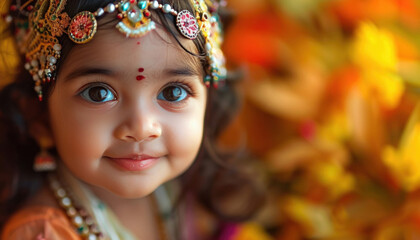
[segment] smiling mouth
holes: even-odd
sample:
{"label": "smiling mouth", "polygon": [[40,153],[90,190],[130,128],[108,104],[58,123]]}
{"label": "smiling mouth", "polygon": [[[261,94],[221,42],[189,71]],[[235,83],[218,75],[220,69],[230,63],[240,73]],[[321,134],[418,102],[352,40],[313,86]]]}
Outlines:
{"label": "smiling mouth", "polygon": [[120,169],[127,171],[142,171],[147,169],[153,166],[159,159],[159,157],[154,157],[146,155],[134,155],[130,156],[118,158],[108,157],[105,158],[108,159],[115,165]]}

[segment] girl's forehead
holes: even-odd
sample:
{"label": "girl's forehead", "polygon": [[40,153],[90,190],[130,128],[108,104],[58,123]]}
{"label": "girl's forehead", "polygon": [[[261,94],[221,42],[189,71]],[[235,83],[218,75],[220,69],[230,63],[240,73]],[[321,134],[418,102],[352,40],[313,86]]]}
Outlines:
{"label": "girl's forehead", "polygon": [[[183,49],[175,39],[167,31],[163,26],[157,25],[156,29],[143,36],[136,38],[128,38],[121,34],[113,27],[109,27],[107,21],[105,27],[99,27],[95,36],[90,42],[81,45],[77,45],[70,51],[63,64],[63,68],[75,68],[89,64],[97,65],[98,64],[118,69],[136,70],[139,67],[144,67],[155,70],[174,67],[175,66],[184,66],[188,65],[192,69],[199,75],[204,75],[204,70],[200,61],[199,57],[192,55]],[[186,39],[178,39],[184,48],[193,53],[198,54],[198,52],[194,42]]]}

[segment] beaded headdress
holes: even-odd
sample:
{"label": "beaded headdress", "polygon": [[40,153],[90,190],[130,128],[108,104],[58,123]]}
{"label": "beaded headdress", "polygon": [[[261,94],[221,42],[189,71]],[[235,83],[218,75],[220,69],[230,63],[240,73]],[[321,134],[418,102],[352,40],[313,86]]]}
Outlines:
{"label": "beaded headdress", "polygon": [[[11,12],[15,12],[27,18],[16,18],[15,22],[16,28],[16,38],[20,49],[26,58],[25,69],[29,71],[35,83],[35,89],[41,101],[43,96],[42,84],[54,80],[57,61],[60,59],[61,47],[59,38],[66,34],[74,43],[81,44],[89,42],[94,36],[97,30],[97,20],[106,13],[115,13],[119,21],[116,28],[127,37],[140,37],[156,28],[155,23],[151,17],[153,11],[158,11],[175,16],[177,29],[183,37],[194,40],[201,33],[205,40],[205,48],[208,65],[207,74],[204,80],[207,86],[213,85],[217,87],[219,81],[224,79],[226,75],[225,62],[220,46],[222,42],[220,22],[214,5],[208,0],[190,0],[194,7],[194,14],[187,10],[176,11],[170,4],[162,2],[164,0],[120,0],[110,3],[106,7],[97,9],[95,12],[83,11],[70,18],[65,11],[67,0],[30,0],[23,4],[18,0],[16,5],[10,7]],[[14,20],[10,15],[5,18],[10,22]]]}

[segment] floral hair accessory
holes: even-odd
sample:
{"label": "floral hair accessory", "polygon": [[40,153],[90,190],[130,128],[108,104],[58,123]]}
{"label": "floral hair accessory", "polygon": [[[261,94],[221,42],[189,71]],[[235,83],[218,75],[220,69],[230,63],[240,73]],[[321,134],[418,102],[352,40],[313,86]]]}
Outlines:
{"label": "floral hair accessory", "polygon": [[[191,0],[194,6],[195,13],[185,10],[177,11],[169,4],[163,4],[161,0],[119,0],[113,3],[109,3],[105,8],[99,8],[95,12],[83,11],[77,14],[71,19],[64,10],[67,0],[29,0],[23,5],[17,0],[17,5],[11,5],[11,12],[18,11],[17,15],[27,17],[28,24],[22,24],[22,18],[14,20],[17,29],[16,37],[19,47],[26,58],[25,69],[27,69],[35,82],[35,90],[41,102],[43,97],[42,83],[48,82],[54,79],[57,61],[60,59],[61,49],[59,38],[66,34],[74,42],[78,44],[85,44],[92,40],[97,31],[97,19],[107,13],[117,12],[116,17],[120,20],[115,27],[127,37],[141,37],[157,27],[151,18],[152,10],[175,16],[175,23],[181,35],[189,39],[196,39],[200,33],[204,36],[206,43],[206,55],[208,63],[207,75],[204,80],[208,87],[211,82],[216,88],[220,79],[225,79],[226,71],[224,65],[225,61],[220,46],[222,39],[218,15],[211,15],[204,0]],[[14,21],[8,16],[6,20]],[[34,1],[36,5],[31,5]]]}

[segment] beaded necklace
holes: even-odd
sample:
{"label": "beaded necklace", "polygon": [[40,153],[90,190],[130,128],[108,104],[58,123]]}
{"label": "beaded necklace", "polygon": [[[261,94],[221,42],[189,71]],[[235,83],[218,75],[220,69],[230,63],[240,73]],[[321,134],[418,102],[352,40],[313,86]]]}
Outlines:
{"label": "beaded necklace", "polygon": [[[86,209],[76,202],[74,197],[70,191],[62,184],[56,176],[52,174],[48,176],[49,182],[50,187],[53,192],[56,199],[59,205],[64,211],[77,232],[83,240],[105,240],[104,234],[100,230],[97,224],[94,220],[90,215]],[[166,233],[164,224],[158,210],[158,206],[156,198],[152,193],[151,197],[152,201],[152,207],[154,208],[155,218],[158,226],[159,234],[159,238],[163,240],[168,240]]]}

